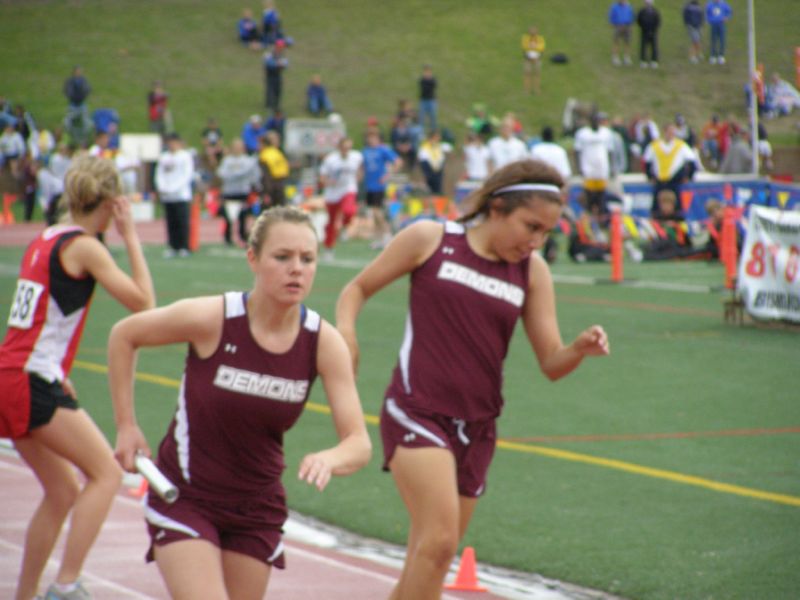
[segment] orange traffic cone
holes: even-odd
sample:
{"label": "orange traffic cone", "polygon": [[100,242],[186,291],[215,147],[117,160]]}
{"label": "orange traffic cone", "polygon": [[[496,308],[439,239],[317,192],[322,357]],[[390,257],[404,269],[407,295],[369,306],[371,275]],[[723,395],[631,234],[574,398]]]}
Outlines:
{"label": "orange traffic cone", "polygon": [[147,493],[149,488],[147,479],[141,476],[141,482],[138,487],[129,489],[128,494],[137,498],[142,498]]}
{"label": "orange traffic cone", "polygon": [[15,220],[11,206],[16,202],[17,198],[16,194],[6,193],[3,196],[3,205],[2,209],[3,215],[3,220],[5,224],[10,225],[15,223]]}
{"label": "orange traffic cone", "polygon": [[479,585],[477,577],[475,552],[473,547],[466,547],[463,551],[455,581],[451,584],[446,584],[445,588],[451,590],[484,592],[489,590],[481,585]]}

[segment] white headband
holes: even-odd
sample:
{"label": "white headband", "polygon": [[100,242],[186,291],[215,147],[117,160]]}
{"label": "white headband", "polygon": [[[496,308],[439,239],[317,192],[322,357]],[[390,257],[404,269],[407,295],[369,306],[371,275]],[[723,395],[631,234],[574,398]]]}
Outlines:
{"label": "white headband", "polygon": [[516,184],[503,187],[493,192],[493,196],[509,192],[520,191],[540,191],[560,194],[561,190],[558,186],[551,184],[522,183],[520,184]]}

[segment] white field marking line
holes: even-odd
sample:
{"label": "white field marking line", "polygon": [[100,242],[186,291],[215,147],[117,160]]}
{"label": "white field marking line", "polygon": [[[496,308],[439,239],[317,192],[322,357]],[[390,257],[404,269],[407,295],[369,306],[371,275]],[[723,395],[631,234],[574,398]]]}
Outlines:
{"label": "white field marking line", "polygon": [[[139,600],[158,600],[157,598],[143,594],[132,589],[125,587],[85,570],[81,573],[81,577],[87,580],[111,589],[116,592],[124,594],[129,597]],[[22,546],[8,542],[4,540],[0,539],[0,545],[21,554],[24,549]],[[47,565],[54,568],[58,568],[59,563],[54,559],[48,559]]]}
{"label": "white field marking line", "polygon": [[[702,284],[678,283],[653,281],[649,280],[632,280],[620,282],[619,286],[632,288],[661,290],[692,293],[711,293],[713,290],[713,286]],[[595,277],[557,274],[552,274],[553,282],[560,283],[582,285],[597,285],[600,278]]]}

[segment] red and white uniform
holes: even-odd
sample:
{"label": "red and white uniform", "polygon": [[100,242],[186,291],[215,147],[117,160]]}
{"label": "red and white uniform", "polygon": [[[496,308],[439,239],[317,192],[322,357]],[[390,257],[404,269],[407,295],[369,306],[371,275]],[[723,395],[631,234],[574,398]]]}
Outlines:
{"label": "red and white uniform", "polygon": [[432,256],[411,274],[409,309],[399,360],[385,397],[398,399],[403,405],[442,415],[473,421],[498,417],[502,408],[502,366],[517,321],[522,313],[528,286],[529,258],[516,263],[489,260],[477,255],[469,246],[464,225],[447,221],[441,243]]}
{"label": "red and white uniform", "polygon": [[76,237],[85,233],[81,227],[57,225],[47,229],[29,245],[24,255],[8,321],[8,330],[0,351],[0,388],[18,392],[0,394],[0,435],[20,436],[26,432],[30,409],[28,396],[20,391],[20,374],[34,373],[48,382],[62,382],[69,374],[79,344],[95,285],[94,277],[88,276],[76,279],[65,272],[60,259],[60,251]]}
{"label": "red and white uniform", "polygon": [[[284,469],[283,436],[301,415],[316,375],[316,359],[321,319],[318,313],[302,306],[301,327],[293,346],[286,352],[277,354],[264,349],[252,338],[249,325],[246,293],[229,292],[224,295],[224,322],[220,344],[209,358],[199,358],[190,346],[181,383],[176,413],[159,448],[157,462],[160,469],[179,489],[179,498],[174,505],[167,505],[154,496],[149,497],[146,517],[152,531],[169,530],[193,537],[209,537],[182,518],[188,509],[183,503],[202,508],[219,533],[220,545],[225,548],[226,532],[267,529],[279,532],[287,516],[285,494],[280,478]],[[245,546],[236,549],[252,555],[257,551]],[[265,562],[270,556],[256,556]]]}

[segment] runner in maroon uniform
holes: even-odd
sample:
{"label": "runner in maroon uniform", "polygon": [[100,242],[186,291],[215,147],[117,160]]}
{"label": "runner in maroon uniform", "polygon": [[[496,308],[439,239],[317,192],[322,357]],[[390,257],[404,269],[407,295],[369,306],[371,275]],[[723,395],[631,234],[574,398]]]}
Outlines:
{"label": "runner in maroon uniform", "polygon": [[300,464],[299,477],[323,490],[332,475],[348,475],[365,465],[370,455],[370,444],[345,343],[336,329],[302,304],[312,285],[316,268],[318,241],[308,216],[296,209],[280,207],[262,213],[251,231],[247,256],[255,278],[253,290],[247,293],[231,292],[221,296],[188,299],[125,319],[113,327],[109,341],[109,372],[118,433],[116,455],[125,469],[132,470],[136,451],[151,452],[136,422],[133,406],[133,376],[137,348],[183,342],[190,344],[175,417],[159,447],[157,466],[179,487],[179,499],[170,505],[150,495],[146,514],[152,551],[172,598],[263,598],[272,565],[283,568],[281,528],[287,516],[286,499],[280,476],[285,467],[282,444],[283,435],[300,416],[316,375],[321,375],[340,441],[335,447],[307,455]]}
{"label": "runner in maroon uniform", "polygon": [[502,366],[517,319],[521,319],[542,371],[551,379],[561,378],[576,368],[585,356],[608,354],[607,334],[596,324],[583,332],[569,345],[563,344],[557,323],[553,285],[547,264],[537,252],[561,215],[563,179],[555,170],[536,160],[514,162],[494,173],[472,197],[473,209],[457,223],[418,222],[401,231],[382,253],[343,289],[337,307],[337,324],[349,346],[357,368],[358,352],[355,322],[366,300],[390,283],[408,273],[411,277],[409,311],[398,363],[386,393],[381,422],[385,468],[391,471],[411,519],[405,567],[392,599],[417,600],[439,598],[445,576],[484,487],[495,444],[495,421],[502,409]]}
{"label": "runner in maroon uniform", "polygon": [[[40,481],[45,494],[29,525],[16,599],[27,600],[36,596],[38,583],[66,517],[72,511],[71,524],[58,574],[46,597],[50,599],[89,597],[77,580],[85,558],[105,518],[122,477],[107,441],[88,415],[78,407],[75,391],[68,378],[83,329],[96,281],[100,283],[119,302],[134,312],[154,306],[153,286],[126,199],[120,197],[119,176],[111,160],[89,157],[78,159],[67,173],[65,191],[70,215],[67,223],[47,228],[26,248],[8,322],[8,330],[0,351],[0,436],[12,438],[16,448]],[[125,243],[131,266],[132,277],[123,272],[95,235],[106,230],[112,219]],[[73,467],[78,467],[88,480],[82,489]]]}

